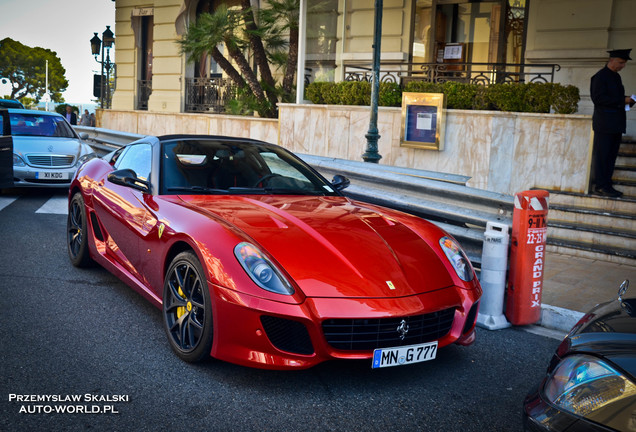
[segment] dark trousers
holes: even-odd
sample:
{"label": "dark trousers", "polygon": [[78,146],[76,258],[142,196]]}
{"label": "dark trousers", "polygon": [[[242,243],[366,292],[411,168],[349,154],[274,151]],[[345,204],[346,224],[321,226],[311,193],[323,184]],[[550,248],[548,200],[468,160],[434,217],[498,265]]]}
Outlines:
{"label": "dark trousers", "polygon": [[594,132],[594,171],[596,188],[610,188],[612,185],[612,177],[615,163],[618,153],[622,137],[622,133],[600,133]]}

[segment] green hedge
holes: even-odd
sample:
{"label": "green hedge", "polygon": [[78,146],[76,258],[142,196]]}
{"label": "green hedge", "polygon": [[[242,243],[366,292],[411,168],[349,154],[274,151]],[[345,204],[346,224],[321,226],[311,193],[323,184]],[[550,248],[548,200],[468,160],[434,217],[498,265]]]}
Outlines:
{"label": "green hedge", "polygon": [[[345,81],[336,83],[330,82],[314,82],[307,86],[305,92],[305,97],[315,104],[348,105],[369,105],[371,98],[371,87],[369,82],[363,81]],[[401,106],[402,91],[397,83],[380,83],[379,100],[379,106]]]}
{"label": "green hedge", "polygon": [[[577,111],[580,98],[578,87],[551,83],[532,83],[524,84],[516,83],[494,84],[487,86],[448,81],[444,83],[435,83],[420,81],[410,81],[405,85],[404,92],[442,93],[446,94],[446,104],[448,109],[489,110],[540,113],[554,112],[560,114],[571,114]],[[370,105],[371,83],[355,81],[346,81],[337,83],[325,82],[315,82],[306,87],[305,97],[315,104],[354,105]],[[396,83],[380,83],[379,106],[401,106],[402,90]]]}

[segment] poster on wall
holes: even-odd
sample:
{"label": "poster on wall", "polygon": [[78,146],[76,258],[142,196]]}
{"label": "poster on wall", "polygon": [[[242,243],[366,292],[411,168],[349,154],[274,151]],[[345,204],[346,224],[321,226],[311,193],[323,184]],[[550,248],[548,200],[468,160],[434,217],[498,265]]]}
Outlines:
{"label": "poster on wall", "polygon": [[444,48],[444,60],[463,60],[463,44],[446,44]]}
{"label": "poster on wall", "polygon": [[445,103],[445,96],[441,93],[414,93],[404,92],[402,100],[402,122],[401,145],[405,147],[409,147],[442,151],[444,142],[444,129],[445,121],[444,117]]}

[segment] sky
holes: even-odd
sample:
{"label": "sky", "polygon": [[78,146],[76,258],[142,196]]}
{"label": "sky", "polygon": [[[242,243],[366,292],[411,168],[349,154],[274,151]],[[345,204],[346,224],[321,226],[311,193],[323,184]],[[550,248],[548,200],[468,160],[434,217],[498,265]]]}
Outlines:
{"label": "sky", "polygon": [[[63,95],[65,101],[74,105],[93,104],[93,74],[101,72],[101,67],[91,54],[90,41],[96,31],[100,39],[108,24],[115,32],[115,2],[111,0],[0,0],[0,40],[8,37],[30,47],[39,46],[56,52],[66,70],[66,78],[70,83]],[[10,86],[0,84],[0,97],[10,94]],[[117,44],[115,40],[114,48],[109,53],[112,62]]]}

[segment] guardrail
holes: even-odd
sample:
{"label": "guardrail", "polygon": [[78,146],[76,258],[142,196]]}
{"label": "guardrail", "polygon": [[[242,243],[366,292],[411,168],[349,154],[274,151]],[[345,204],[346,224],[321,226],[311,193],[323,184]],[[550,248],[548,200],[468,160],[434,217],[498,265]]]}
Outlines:
{"label": "guardrail", "polygon": [[[308,155],[298,155],[326,177],[341,174],[346,176],[351,180],[351,184],[343,193],[350,198],[381,205],[417,215],[434,223],[457,238],[474,264],[480,268],[485,227],[489,221],[495,221],[512,226],[513,196],[472,188],[465,185],[470,177],[451,174],[374,164],[362,162]],[[142,135],[119,132],[106,129],[79,126],[74,129],[89,134],[89,144],[101,151],[108,152],[143,137]]]}
{"label": "guardrail", "polygon": [[73,127],[77,133],[88,133],[88,144],[92,147],[104,153],[108,153],[120,147],[144,137],[144,135],[129,133],[100,128],[84,126],[73,126]]}

